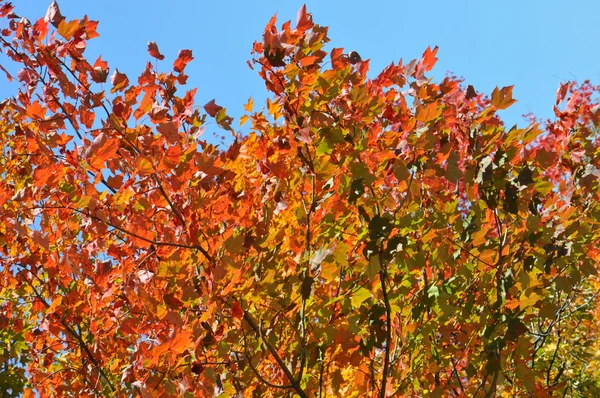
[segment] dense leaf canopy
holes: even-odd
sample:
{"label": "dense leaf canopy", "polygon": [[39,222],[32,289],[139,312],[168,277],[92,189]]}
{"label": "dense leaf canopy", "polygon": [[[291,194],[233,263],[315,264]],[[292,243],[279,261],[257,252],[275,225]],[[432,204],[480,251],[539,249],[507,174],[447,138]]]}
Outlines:
{"label": "dense leaf canopy", "polygon": [[[513,104],[512,87],[496,88],[489,97],[451,76],[436,81],[429,74],[436,61],[436,49],[427,48],[420,59],[393,64],[368,79],[369,62],[356,53],[328,46],[327,28],[316,24],[303,6],[295,24],[268,22],[261,41],[254,43],[250,66],[262,77],[271,96],[261,108],[248,101],[245,115],[237,122],[214,100],[200,108],[194,104],[195,89],[186,90],[186,65],[194,59],[191,50],[182,50],[170,69],[156,43],[148,43],[150,61],[137,79],[110,68],[104,59],[88,60],[85,55],[87,41],[96,37],[97,22],[85,18],[68,21],[53,2],[44,18],[33,21],[15,15],[9,2],[0,1],[1,49],[18,67],[19,92],[0,103],[0,357],[0,388],[15,396],[185,396],[399,397],[404,396],[600,396],[598,290],[597,268],[600,257],[600,113],[594,85],[563,83],[557,93],[554,120],[507,128],[497,112]],[[231,135],[232,143],[223,149],[202,139],[206,128]]]}

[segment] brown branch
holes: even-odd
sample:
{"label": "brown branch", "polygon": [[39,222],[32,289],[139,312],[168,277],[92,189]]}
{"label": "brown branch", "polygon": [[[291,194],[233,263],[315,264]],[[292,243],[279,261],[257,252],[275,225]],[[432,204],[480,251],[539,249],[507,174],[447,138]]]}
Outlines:
{"label": "brown branch", "polygon": [[378,253],[381,269],[379,273],[381,286],[386,313],[386,344],[384,356],[384,364],[382,374],[380,397],[385,398],[386,396],[386,387],[390,364],[390,359],[392,324],[391,306],[389,300],[386,283],[387,275],[387,270],[386,266],[382,261],[381,248]]}
{"label": "brown branch", "polygon": [[319,398],[322,398],[323,390],[323,380],[325,364],[325,355],[327,348],[328,347],[324,347],[324,348],[320,350],[320,360],[319,381]]}
{"label": "brown branch", "polygon": [[250,368],[260,381],[270,387],[278,389],[289,389],[294,387],[290,384],[286,385],[278,385],[270,382],[261,376],[257,369],[256,369],[252,363],[252,358],[250,358],[248,354],[248,350],[246,338],[246,331],[242,330],[243,335],[244,353],[245,358],[247,361]]}
{"label": "brown branch", "polygon": [[[312,278],[312,275],[310,261],[308,261],[304,269],[303,284],[301,295],[302,300],[301,305],[300,321],[301,323],[301,342],[300,365],[297,380],[302,380],[303,375],[306,362],[306,303],[307,298],[304,291],[304,285],[308,278]],[[312,250],[311,245],[311,216],[315,209],[316,202],[315,197],[315,179],[314,175],[311,175],[311,201],[308,209],[304,205],[305,209],[307,226],[306,229],[306,247],[307,255],[310,256]]]}
{"label": "brown branch", "polygon": [[259,327],[252,318],[250,314],[246,311],[244,311],[243,318],[249,325],[266,346],[268,350],[274,358],[278,365],[284,373],[290,382],[292,387],[298,395],[302,398],[308,398],[308,396],[302,388],[291,372],[285,364],[271,343],[267,339],[263,337],[261,329]]}

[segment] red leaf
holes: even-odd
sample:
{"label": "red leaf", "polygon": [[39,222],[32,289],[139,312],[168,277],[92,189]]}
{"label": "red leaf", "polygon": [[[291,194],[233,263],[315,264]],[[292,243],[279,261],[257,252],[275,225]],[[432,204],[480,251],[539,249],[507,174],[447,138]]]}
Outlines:
{"label": "red leaf", "polygon": [[182,308],[183,307],[183,303],[176,297],[175,297],[173,293],[169,293],[164,296],[164,300],[165,302],[170,308],[178,310]]}
{"label": "red leaf", "polygon": [[342,48],[333,48],[330,54],[332,65],[334,69],[338,69],[344,67],[347,61],[346,60],[343,56],[344,49]]}
{"label": "red leaf", "polygon": [[321,58],[317,56],[312,55],[314,56],[308,56],[304,57],[300,60],[299,64],[303,67],[307,66],[312,65],[318,61]]}
{"label": "red leaf", "polygon": [[84,24],[85,34],[85,38],[88,39],[99,37],[99,35],[96,30],[99,22],[97,21],[87,21],[87,17],[84,17],[83,26]]}
{"label": "red leaf", "polygon": [[570,97],[567,103],[567,105],[565,109],[566,112],[575,112],[580,105],[583,100],[583,97],[580,92],[574,92]]}
{"label": "red leaf", "polygon": [[215,105],[215,100],[213,99],[204,106],[205,111],[212,117],[215,117],[219,110],[223,109],[224,108],[220,106],[216,104]]}
{"label": "red leaf", "polygon": [[236,301],[232,303],[231,311],[232,309],[232,316],[237,319],[241,319],[243,316],[243,310],[239,302]]}
{"label": "red leaf", "polygon": [[297,24],[296,29],[302,32],[303,32],[312,28],[314,24],[312,20],[312,18],[311,14],[307,13],[306,9],[306,5],[304,4],[299,10],[297,14]]}
{"label": "red leaf", "polygon": [[153,124],[154,123],[162,123],[167,121],[167,115],[169,108],[156,104],[149,110],[148,114]]}
{"label": "red leaf", "polygon": [[117,102],[117,103],[113,105],[113,114],[119,118],[123,117],[125,109],[125,104],[122,102]]}
{"label": "red leaf", "polygon": [[154,42],[148,42],[148,51],[151,56],[159,60],[163,60],[164,59],[164,55],[160,53],[160,52],[156,43]]}
{"label": "red leaf", "polygon": [[10,13],[14,8],[14,6],[10,3],[4,3],[0,8],[0,17],[4,17]]}
{"label": "red leaf", "polygon": [[557,89],[556,98],[556,105],[563,101],[568,91],[570,85],[571,84],[567,82],[560,85],[558,91]]}
{"label": "red leaf", "polygon": [[192,51],[190,50],[180,50],[178,56],[178,57],[174,62],[173,67],[175,71],[181,73],[189,62],[193,60]]}

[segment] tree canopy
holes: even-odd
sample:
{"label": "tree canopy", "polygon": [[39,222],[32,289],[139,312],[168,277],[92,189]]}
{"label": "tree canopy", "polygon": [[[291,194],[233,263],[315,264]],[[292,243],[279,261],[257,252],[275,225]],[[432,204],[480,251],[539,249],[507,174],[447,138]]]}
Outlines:
{"label": "tree canopy", "polygon": [[[427,48],[420,59],[394,63],[369,79],[369,59],[328,44],[327,27],[317,25],[303,6],[294,25],[270,19],[249,63],[264,81],[270,97],[259,107],[249,98],[244,116],[235,121],[216,100],[199,107],[194,102],[195,89],[186,88],[186,66],[194,58],[191,50],[181,50],[171,68],[155,43],[148,44],[149,61],[139,77],[128,76],[101,59],[86,59],[86,43],[98,36],[96,20],[65,18],[54,1],[45,16],[34,21],[15,15],[11,3],[0,0],[1,51],[18,66],[19,92],[0,103],[0,367],[0,387],[10,396],[274,397],[545,396],[600,396],[598,290],[597,268],[600,257],[600,117],[597,86],[567,82],[558,87],[553,121],[532,120],[526,127],[505,126],[498,112],[513,104],[512,87],[497,88],[488,96],[455,77],[432,78],[438,48]],[[212,128],[230,135],[233,143],[223,148],[203,139],[203,132]]]}

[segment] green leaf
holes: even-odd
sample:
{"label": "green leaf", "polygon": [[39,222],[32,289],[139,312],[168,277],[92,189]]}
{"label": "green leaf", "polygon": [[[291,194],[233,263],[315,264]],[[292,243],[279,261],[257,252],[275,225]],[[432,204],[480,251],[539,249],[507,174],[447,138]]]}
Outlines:
{"label": "green leaf", "polygon": [[371,297],[371,292],[367,289],[363,287],[360,287],[356,292],[352,294],[351,300],[353,308],[359,308],[362,303],[370,297]]}
{"label": "green leaf", "polygon": [[547,195],[548,194],[553,190],[554,186],[551,182],[547,181],[537,181],[534,186],[535,190],[543,195]]}
{"label": "green leaf", "polygon": [[331,154],[333,150],[333,146],[326,140],[322,140],[319,144],[316,150],[316,152],[317,156],[321,156],[324,154]]}

